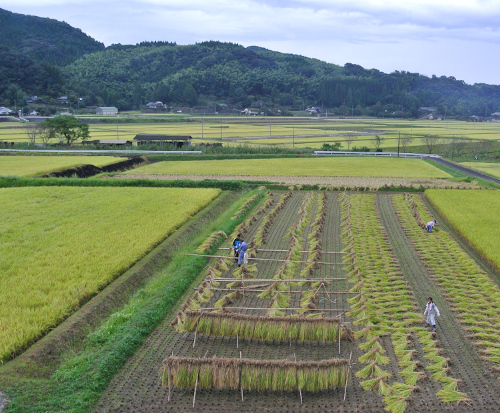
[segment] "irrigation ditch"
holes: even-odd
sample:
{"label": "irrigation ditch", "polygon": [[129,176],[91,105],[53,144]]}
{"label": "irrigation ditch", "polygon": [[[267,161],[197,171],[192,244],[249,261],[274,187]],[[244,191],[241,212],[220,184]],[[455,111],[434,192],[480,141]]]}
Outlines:
{"label": "irrigation ditch", "polygon": [[[494,352],[486,357],[483,349],[494,349],[494,342],[483,341],[483,347],[477,345],[478,338],[471,337],[447,291],[438,278],[439,269],[422,254],[419,238],[427,235],[413,222],[401,219],[402,194],[316,191],[275,191],[268,194],[238,229],[249,243],[250,263],[240,269],[228,255],[231,236],[215,254],[202,247],[195,253],[212,257],[210,263],[159,327],[154,331],[113,380],[95,408],[99,412],[216,411],[224,412],[287,411],[323,412],[328,411],[415,412],[470,411],[500,411],[500,386],[494,371],[496,364]],[[436,334],[426,329],[422,312],[428,295],[434,296],[442,312]],[[318,364],[350,367],[333,382],[327,380]],[[500,312],[500,306],[492,294],[490,313]],[[316,324],[322,328],[301,332],[305,324]],[[486,332],[490,333],[500,325],[492,323]]]}

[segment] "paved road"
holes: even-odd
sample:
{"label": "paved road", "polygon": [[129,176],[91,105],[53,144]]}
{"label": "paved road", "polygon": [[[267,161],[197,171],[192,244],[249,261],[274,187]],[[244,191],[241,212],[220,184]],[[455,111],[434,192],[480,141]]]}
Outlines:
{"label": "paved road", "polygon": [[467,175],[479,178],[485,180],[500,184],[500,179],[495,178],[490,176],[470,169],[445,160],[441,158],[429,158],[436,162],[446,166],[454,169]]}

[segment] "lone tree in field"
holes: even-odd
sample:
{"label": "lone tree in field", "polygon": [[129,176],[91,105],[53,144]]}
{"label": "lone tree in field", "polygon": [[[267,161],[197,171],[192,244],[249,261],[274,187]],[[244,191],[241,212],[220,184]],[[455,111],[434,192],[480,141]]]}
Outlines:
{"label": "lone tree in field", "polygon": [[345,139],[346,142],[348,147],[348,150],[350,150],[350,147],[352,143],[356,141],[357,137],[358,136],[352,135],[347,135]]}
{"label": "lone tree in field", "polygon": [[403,134],[400,138],[400,143],[404,152],[406,152],[409,145],[413,140],[413,137],[407,134]]}
{"label": "lone tree in field", "polygon": [[426,135],[425,137],[421,138],[422,143],[425,145],[429,154],[432,154],[437,145],[440,143],[441,139],[436,135]]}
{"label": "lone tree in field", "polygon": [[378,151],[384,139],[384,138],[378,135],[374,135],[376,136],[373,139],[373,145],[374,145],[376,150]]}
{"label": "lone tree in field", "polygon": [[49,119],[42,123],[43,127],[48,131],[50,138],[59,138],[61,142],[65,142],[69,147],[74,142],[80,139],[83,140],[89,138],[89,128],[87,124],[78,120],[74,117],[65,115]]}

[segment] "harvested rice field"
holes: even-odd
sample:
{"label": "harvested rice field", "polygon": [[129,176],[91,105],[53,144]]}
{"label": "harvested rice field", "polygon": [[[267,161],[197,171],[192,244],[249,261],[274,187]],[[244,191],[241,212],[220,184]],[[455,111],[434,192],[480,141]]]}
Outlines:
{"label": "harvested rice field", "polygon": [[[500,291],[497,274],[488,270],[443,227],[427,234],[422,227],[432,216],[420,194],[368,193],[294,190],[267,192],[249,216],[216,251],[212,246],[226,235],[215,231],[193,254],[213,256],[210,263],[201,273],[192,288],[113,379],[94,410],[101,412],[236,412],[318,412],[333,411],[356,412],[500,412],[500,340]],[[249,263],[238,268],[230,249],[231,241],[239,231],[248,245]],[[436,333],[426,327],[423,310],[430,294],[441,311]]]}

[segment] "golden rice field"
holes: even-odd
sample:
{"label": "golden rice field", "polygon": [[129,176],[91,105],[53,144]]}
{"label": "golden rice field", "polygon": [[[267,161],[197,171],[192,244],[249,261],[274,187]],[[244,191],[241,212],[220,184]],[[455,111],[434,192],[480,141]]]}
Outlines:
{"label": "golden rice field", "polygon": [[395,158],[334,158],[319,157],[315,158],[228,160],[198,161],[178,161],[160,162],[137,168],[129,172],[135,174],[168,174],[191,175],[239,175],[262,176],[335,176],[395,177],[444,178],[451,178],[449,174],[419,159]]}
{"label": "golden rice field", "polygon": [[500,191],[471,191],[449,190],[433,190],[426,190],[426,195],[438,209],[454,227],[474,245],[476,249],[500,270],[500,253],[499,249],[500,243]]}
{"label": "golden rice field", "polygon": [[12,176],[27,177],[39,175],[87,164],[91,164],[100,167],[122,161],[122,157],[102,156],[13,156],[5,155],[0,157],[0,176]]}
{"label": "golden rice field", "polygon": [[48,187],[0,188],[2,207],[0,258],[0,363],[35,340],[78,307],[80,302],[96,293],[192,216],[211,202],[220,193],[218,189]]}
{"label": "golden rice field", "polygon": [[464,162],[459,164],[462,166],[467,167],[473,168],[472,169],[480,171],[498,178],[500,178],[500,163],[477,162]]}
{"label": "golden rice field", "polygon": [[[411,135],[414,139],[410,146],[421,145],[419,138],[428,135],[435,135],[448,139],[462,136],[475,140],[498,140],[500,136],[500,123],[452,121],[375,119],[348,119],[291,117],[287,118],[275,117],[205,117],[190,115],[164,115],[151,116],[155,118],[182,118],[190,121],[158,123],[124,124],[90,124],[91,139],[112,139],[129,140],[139,133],[182,135],[191,135],[195,140],[202,139],[208,142],[226,142],[243,137],[242,143],[259,144],[295,145],[301,147],[319,148],[324,142],[331,143],[343,141],[343,149],[347,149],[344,134],[358,135],[357,140],[351,145],[374,147],[370,137],[377,133],[383,136],[382,148],[396,148],[399,133]],[[0,125],[0,140],[22,142],[28,140],[23,128],[9,123]],[[266,137],[266,139],[247,139],[253,137]]]}

